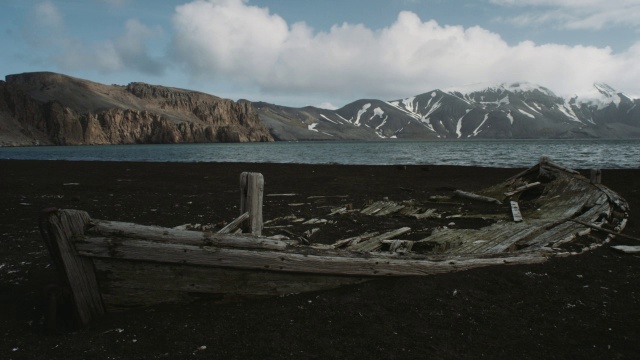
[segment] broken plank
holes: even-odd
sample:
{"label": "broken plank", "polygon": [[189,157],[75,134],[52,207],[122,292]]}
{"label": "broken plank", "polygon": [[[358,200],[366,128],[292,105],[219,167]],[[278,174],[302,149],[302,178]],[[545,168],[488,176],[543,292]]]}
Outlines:
{"label": "broken plank", "polygon": [[393,253],[396,252],[403,253],[410,252],[414,243],[414,241],[408,240],[383,240],[382,243],[385,244],[389,244],[389,252]]}
{"label": "broken plank", "polygon": [[633,246],[621,245],[617,245],[615,246],[611,246],[611,248],[626,253],[633,254],[640,253],[640,246]]}
{"label": "broken plank", "polygon": [[514,223],[515,222],[519,222],[523,221],[523,220],[519,207],[518,203],[515,201],[510,201],[511,209]]}
{"label": "broken plank", "polygon": [[638,238],[620,233],[610,230],[603,228],[599,226],[588,223],[575,219],[573,219],[569,220],[591,228],[600,231],[616,236],[622,237],[628,239],[639,241],[640,241],[640,238]]}
{"label": "broken plank", "polygon": [[335,248],[339,248],[345,246],[349,246],[357,243],[364,239],[367,239],[372,237],[378,234],[378,232],[371,232],[348,238],[339,240],[333,244],[331,245]]}
{"label": "broken plank", "polygon": [[249,212],[245,212],[220,230],[216,233],[223,234],[230,233],[240,226],[243,222],[249,218]]}
{"label": "broken plank", "polygon": [[517,188],[511,191],[507,192],[504,193],[504,195],[508,197],[524,191],[541,185],[541,183],[539,182],[535,182]]}
{"label": "broken plank", "polygon": [[501,201],[495,198],[485,196],[472,193],[460,190],[456,190],[453,194],[459,197],[480,201],[485,202],[495,203],[499,205],[503,205]]}
{"label": "broken plank", "polygon": [[348,250],[357,251],[362,251],[367,252],[374,251],[380,248],[383,240],[387,240],[402,235],[411,231],[411,227],[403,227],[401,228],[378,235],[354,245],[350,246]]}

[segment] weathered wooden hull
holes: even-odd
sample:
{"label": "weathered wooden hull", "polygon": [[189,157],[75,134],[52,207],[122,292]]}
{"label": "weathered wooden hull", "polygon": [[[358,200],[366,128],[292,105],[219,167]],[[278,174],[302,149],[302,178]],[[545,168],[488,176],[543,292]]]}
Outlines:
{"label": "weathered wooden hull", "polygon": [[[83,323],[106,310],[113,310],[169,302],[181,302],[204,296],[282,295],[327,289],[385,276],[423,276],[493,265],[541,263],[551,256],[566,255],[558,246],[590,231],[606,221],[617,221],[614,234],[624,227],[627,208],[625,202],[612,191],[573,172],[549,163],[543,163],[518,176],[484,191],[480,197],[489,197],[501,205],[504,198],[516,200],[520,193],[534,187],[544,186],[535,209],[523,211],[519,222],[500,222],[478,230],[443,230],[422,241],[432,245],[432,252],[425,254],[392,251],[377,251],[385,242],[380,238],[372,238],[346,249],[338,249],[334,246],[299,245],[257,236],[200,232],[90,219],[87,213],[76,210],[55,210],[46,213],[41,224],[42,233],[54,260],[72,290],[79,317]],[[520,186],[516,179],[544,177],[546,183]],[[600,246],[606,239],[592,246]]]}

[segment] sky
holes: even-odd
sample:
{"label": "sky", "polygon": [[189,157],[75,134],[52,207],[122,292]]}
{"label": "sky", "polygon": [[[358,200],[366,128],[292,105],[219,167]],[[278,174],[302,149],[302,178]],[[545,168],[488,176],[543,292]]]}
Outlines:
{"label": "sky", "polygon": [[195,90],[234,100],[245,99],[296,107],[309,105],[335,109],[356,100],[366,98],[395,100],[439,89],[471,85],[526,81],[544,86],[563,97],[592,92],[594,82],[602,82],[633,97],[640,97],[640,0],[326,0],[320,1],[278,0],[0,0],[0,76],[25,72],[52,71],[101,83],[125,85],[133,81]]}

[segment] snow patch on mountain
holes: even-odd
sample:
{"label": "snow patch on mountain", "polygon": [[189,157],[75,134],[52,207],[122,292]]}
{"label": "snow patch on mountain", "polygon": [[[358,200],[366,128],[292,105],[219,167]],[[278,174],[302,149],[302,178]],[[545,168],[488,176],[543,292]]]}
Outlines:
{"label": "snow patch on mountain", "polygon": [[414,104],[415,96],[414,97],[410,97],[402,100],[402,102],[405,108],[410,112],[416,112],[417,110],[418,109],[414,108]]}
{"label": "snow patch on mountain", "polygon": [[488,112],[487,115],[486,113],[483,120],[480,124],[473,132],[473,136],[477,136],[482,130],[480,129],[485,123],[488,120],[489,114]]}
{"label": "snow patch on mountain", "polygon": [[466,114],[459,118],[457,123],[456,130],[457,138],[461,138],[462,134],[461,131],[462,125],[462,121]]}
{"label": "snow patch on mountain", "polygon": [[534,118],[535,120],[535,116],[530,113],[527,112],[521,109],[517,109],[520,110],[518,111],[525,115],[531,118]]}
{"label": "snow patch on mountain", "polygon": [[594,83],[593,87],[589,91],[576,95],[572,98],[578,106],[582,105],[595,106],[599,111],[613,104],[618,108],[622,100],[623,96],[628,99],[630,98],[614,89],[609,85],[602,83]]}
{"label": "snow patch on mountain", "polygon": [[363,114],[366,113],[367,109],[371,107],[371,103],[366,103],[368,104],[364,104],[362,108],[358,111],[357,115],[356,120],[354,123],[354,125],[358,126],[362,125],[360,123],[360,119]]}
{"label": "snow patch on mountain", "polygon": [[313,123],[309,125],[308,126],[308,130],[318,132],[320,132],[316,129],[315,129],[319,123]]}
{"label": "snow patch on mountain", "polygon": [[384,113],[384,112],[380,107],[376,107],[373,111],[374,114],[371,116],[370,120],[377,116],[381,118],[383,117]]}
{"label": "snow patch on mountain", "polygon": [[321,117],[326,120],[332,123],[339,125],[339,123],[337,122],[332,120],[323,114],[320,114]]}
{"label": "snow patch on mountain", "polygon": [[[566,115],[569,119],[573,121],[582,123],[582,122],[575,113],[571,107],[571,105],[565,99],[565,103],[561,106],[558,106],[558,109]],[[590,122],[596,124],[591,119]]]}
{"label": "snow patch on mountain", "polygon": [[381,124],[376,127],[376,128],[374,129],[379,130],[380,127],[384,126],[387,122],[388,116],[384,118]]}

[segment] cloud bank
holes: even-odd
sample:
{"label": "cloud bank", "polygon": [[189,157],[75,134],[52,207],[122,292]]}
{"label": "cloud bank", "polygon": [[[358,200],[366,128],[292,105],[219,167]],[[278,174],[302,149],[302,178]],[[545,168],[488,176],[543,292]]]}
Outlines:
{"label": "cloud bank", "polygon": [[[605,82],[634,96],[640,96],[640,42],[619,53],[605,47],[538,44],[528,41],[508,45],[499,34],[480,27],[444,26],[408,11],[400,12],[393,23],[383,28],[373,29],[361,24],[337,24],[325,31],[317,31],[303,22],[290,23],[267,8],[253,5],[247,0],[195,0],[176,7],[172,17],[172,29],[149,26],[134,18],[124,22],[119,36],[99,41],[84,40],[68,31],[64,16],[50,0],[45,0],[34,7],[23,30],[26,41],[46,55],[46,62],[55,64],[64,71],[90,70],[106,74],[128,71],[151,76],[167,75],[167,68],[177,69],[172,78],[189,78],[204,91],[235,98],[250,97],[254,100],[278,99],[285,102],[332,105],[363,98],[396,99],[436,89],[479,83],[490,85],[503,82],[529,81],[548,87],[561,96],[591,92],[593,82]],[[522,23],[537,24],[555,24],[559,26],[595,29],[613,24],[613,19],[619,14],[628,27],[640,26],[639,0],[611,0],[607,2],[592,0],[488,0],[494,4],[521,9]],[[123,6],[130,0],[101,0],[105,6]],[[165,49],[156,46],[169,38],[171,42]]]}
{"label": "cloud bank", "polygon": [[[256,87],[267,93],[297,94],[303,92],[338,95],[348,98],[352,96],[366,96],[389,99],[416,94],[433,89],[479,82],[530,81],[549,87],[559,94],[566,94],[591,88],[594,81],[606,82],[621,89],[635,89],[640,81],[640,71],[636,65],[640,59],[640,42],[623,53],[614,53],[608,48],[554,44],[535,44],[527,40],[511,47],[498,35],[480,27],[442,26],[433,20],[423,21],[413,12],[401,12],[392,25],[375,31],[362,25],[347,24],[335,25],[327,32],[315,31],[304,23],[287,24],[284,19],[265,8],[253,6],[242,0],[198,0],[178,7],[174,16],[173,56],[193,78],[242,83],[249,87]],[[496,3],[509,5],[544,4],[571,7],[576,1],[526,0],[492,0]]]}

